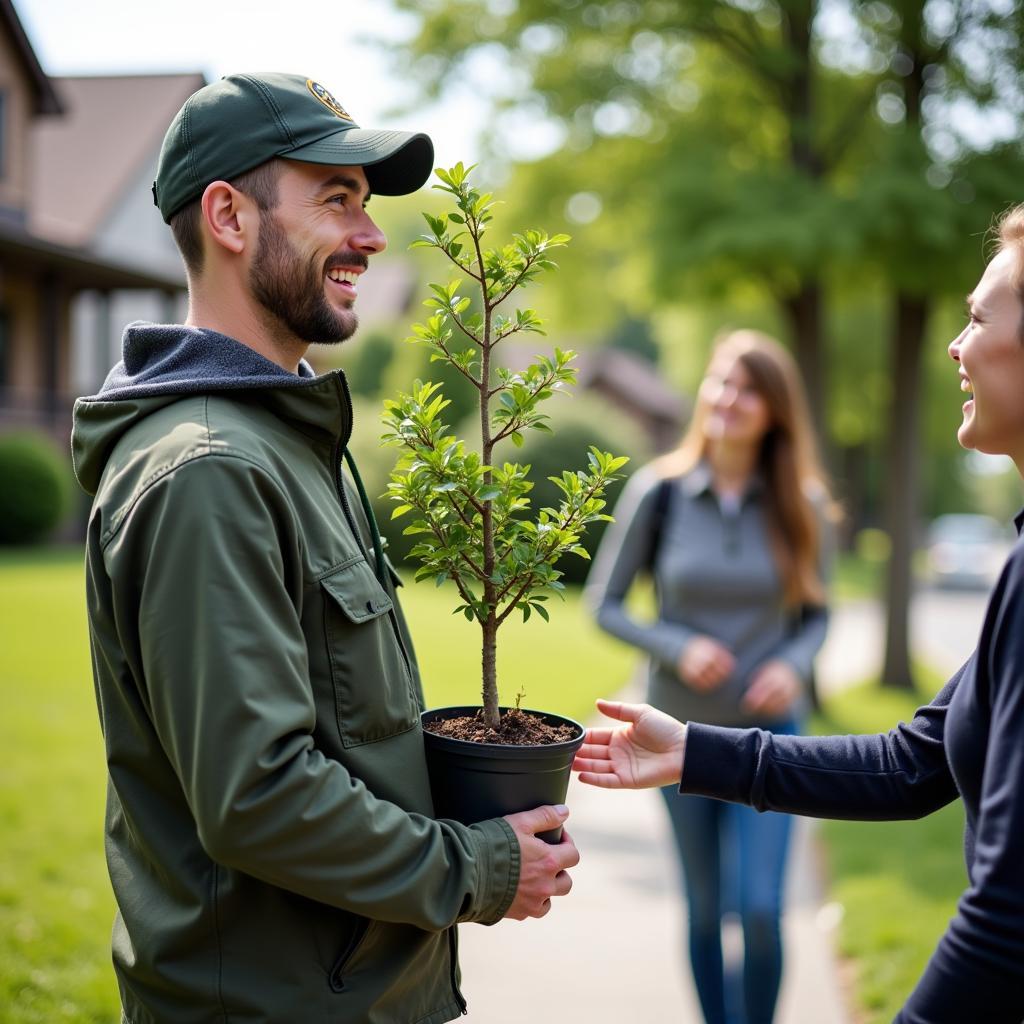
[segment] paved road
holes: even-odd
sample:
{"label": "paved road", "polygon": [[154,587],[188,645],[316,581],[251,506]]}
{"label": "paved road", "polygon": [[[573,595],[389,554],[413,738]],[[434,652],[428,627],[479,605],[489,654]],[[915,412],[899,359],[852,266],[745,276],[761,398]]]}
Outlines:
{"label": "paved road", "polygon": [[[969,655],[976,643],[988,594],[978,591],[954,591],[923,589],[915,597],[911,605],[910,626],[912,650],[946,674],[952,674]],[[818,660],[818,668],[823,692],[827,693],[879,673],[883,656],[884,622],[882,610],[876,601],[860,601],[841,606],[834,613],[827,640]]]}
{"label": "paved road", "polygon": [[[695,1024],[701,1019],[684,964],[683,939],[685,908],[679,893],[676,863],[659,795],[650,792],[618,793],[595,790],[572,780],[568,800],[572,813],[568,825],[584,858],[574,873],[574,892],[541,921],[504,922],[494,927],[464,926],[460,928],[465,993],[469,1003],[469,1019],[483,1024],[550,1024],[579,1021],[589,1024]],[[835,964],[833,937],[838,908],[823,904],[813,823],[799,818],[787,886],[787,907],[784,920],[787,960],[777,1024],[848,1024]],[[912,610],[912,635],[921,653],[944,671],[953,671],[973,647],[984,607],[984,595],[925,592],[916,597]],[[826,692],[865,678],[880,665],[883,624],[880,608],[864,601],[838,609],[818,668]],[[727,932],[726,955],[737,950],[737,935]],[[625,692],[626,699],[636,699],[636,689]]]}

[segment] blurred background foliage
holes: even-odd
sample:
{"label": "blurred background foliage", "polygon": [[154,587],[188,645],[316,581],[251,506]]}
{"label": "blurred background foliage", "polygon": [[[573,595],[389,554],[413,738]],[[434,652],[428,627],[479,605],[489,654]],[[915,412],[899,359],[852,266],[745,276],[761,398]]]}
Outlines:
{"label": "blurred background foliage", "polygon": [[[476,181],[503,199],[491,234],[497,240],[530,226],[574,236],[555,277],[525,301],[539,310],[548,332],[528,353],[509,351],[512,363],[552,345],[577,349],[593,365],[610,351],[624,351],[648,367],[649,377],[680,398],[678,433],[713,339],[723,330],[746,325],[767,330],[791,345],[804,372],[829,468],[848,513],[842,541],[852,552],[863,529],[881,529],[890,538],[884,589],[889,617],[885,681],[904,686],[912,684],[906,625],[913,555],[929,520],[948,511],[978,510],[1007,519],[1020,496],[1008,461],[967,456],[955,443],[961,395],[945,347],[963,326],[963,298],[983,270],[992,220],[1021,196],[1024,10],[1010,0],[699,0],[393,0],[409,26],[405,40],[381,52],[382,65],[407,83],[412,103],[467,89],[491,106]],[[319,352],[318,366],[337,362],[347,369],[360,409],[357,439],[372,494],[383,493],[387,454],[375,450],[380,401],[418,378],[442,378],[456,427],[471,413],[471,395],[419,347],[400,343],[419,312],[397,304],[391,320],[376,320],[338,352]],[[430,191],[373,204],[392,250],[415,280],[413,307],[448,269],[406,249],[424,229],[420,211],[441,212],[444,198]],[[606,390],[595,389],[590,429],[622,436],[634,469],[668,442]],[[562,469],[571,464],[569,442],[556,441]],[[539,468],[549,451],[543,443],[529,449]]]}
{"label": "blurred background foliage", "polygon": [[[955,442],[960,403],[957,377],[944,349],[963,326],[963,298],[984,269],[987,236],[996,215],[1022,197],[1022,10],[1008,0],[954,3],[949,0],[619,0],[395,0],[417,27],[389,56],[427,97],[469,85],[493,105],[479,175],[506,199],[493,233],[531,226],[574,235],[558,275],[535,301],[554,343],[589,351],[619,345],[652,361],[665,383],[691,395],[715,334],[734,326],[760,326],[791,344],[804,372],[828,463],[848,513],[844,542],[851,548],[863,528],[883,529],[891,540],[885,587],[889,618],[884,679],[894,685],[912,685],[906,621],[913,553],[927,520],[945,511],[975,508],[1007,517],[1019,502],[1009,464],[965,456]],[[394,353],[379,381],[408,381],[416,357]],[[354,358],[372,363],[368,338]]]}

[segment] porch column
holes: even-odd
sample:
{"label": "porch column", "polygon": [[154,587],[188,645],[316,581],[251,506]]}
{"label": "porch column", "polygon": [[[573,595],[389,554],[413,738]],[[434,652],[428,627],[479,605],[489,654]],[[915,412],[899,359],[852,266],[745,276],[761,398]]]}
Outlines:
{"label": "porch column", "polygon": [[40,411],[51,425],[55,425],[61,410],[61,397],[59,393],[60,367],[60,293],[59,280],[54,273],[46,273],[39,279],[39,328],[40,336],[39,357],[41,361],[40,379],[43,390],[40,403]]}

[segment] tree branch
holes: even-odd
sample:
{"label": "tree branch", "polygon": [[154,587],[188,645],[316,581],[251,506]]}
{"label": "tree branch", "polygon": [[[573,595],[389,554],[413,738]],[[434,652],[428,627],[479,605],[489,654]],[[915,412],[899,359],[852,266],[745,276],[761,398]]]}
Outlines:
{"label": "tree branch", "polygon": [[[440,243],[435,242],[436,247],[440,249],[449,260],[464,273],[471,277],[479,283],[483,283],[482,277],[474,274],[470,268],[473,265],[466,266],[459,262],[457,258],[452,256]],[[454,239],[449,240],[454,242]]]}
{"label": "tree branch", "polygon": [[517,603],[531,586],[533,577],[531,573],[527,580],[520,589],[504,612],[497,616],[496,623],[499,627],[515,608]]}

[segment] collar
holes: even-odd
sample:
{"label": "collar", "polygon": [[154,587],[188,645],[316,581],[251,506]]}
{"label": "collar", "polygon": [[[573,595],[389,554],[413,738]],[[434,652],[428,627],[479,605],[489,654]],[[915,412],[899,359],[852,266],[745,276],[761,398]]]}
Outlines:
{"label": "collar", "polygon": [[[685,493],[692,498],[705,493],[713,493],[713,472],[707,460],[702,460],[682,478],[681,485]],[[742,496],[742,502],[764,490],[765,482],[762,472],[758,469],[753,472],[748,480]],[[1024,508],[1020,514],[1024,520]]]}
{"label": "collar", "polygon": [[1017,531],[1019,537],[1020,536],[1024,527],[1024,508],[1022,508],[1013,519]]}

